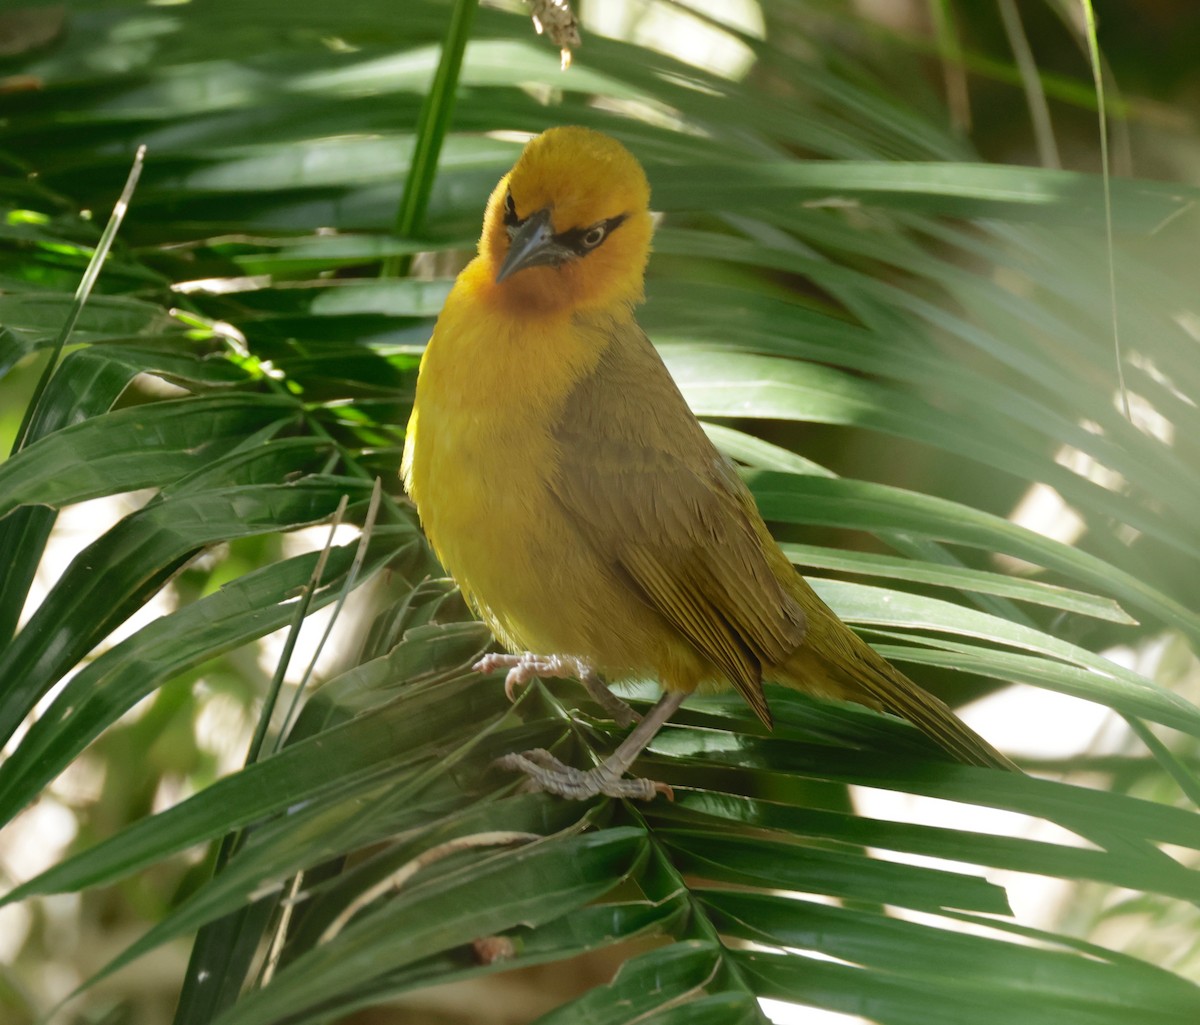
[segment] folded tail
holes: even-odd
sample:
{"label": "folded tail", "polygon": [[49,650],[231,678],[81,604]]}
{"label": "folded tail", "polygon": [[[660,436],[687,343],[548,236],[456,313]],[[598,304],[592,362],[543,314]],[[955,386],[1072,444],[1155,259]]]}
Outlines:
{"label": "folded tail", "polygon": [[1015,764],[964,723],[945,703],[910,680],[878,655],[862,666],[864,671],[856,676],[855,682],[883,708],[910,721],[961,762],[966,764],[1022,772]]}
{"label": "folded tail", "polygon": [[773,678],[811,693],[851,700],[898,715],[910,721],[957,759],[966,764],[1021,772],[1017,766],[964,723],[945,703],[910,680],[847,627],[810,590],[811,600],[805,603],[810,626],[804,643],[796,649]]}

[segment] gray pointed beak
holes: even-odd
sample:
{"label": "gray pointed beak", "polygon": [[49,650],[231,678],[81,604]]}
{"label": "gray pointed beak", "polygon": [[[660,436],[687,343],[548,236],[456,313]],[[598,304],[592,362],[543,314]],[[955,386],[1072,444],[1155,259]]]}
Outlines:
{"label": "gray pointed beak", "polygon": [[573,255],[571,250],[556,241],[549,209],[543,209],[528,217],[511,237],[509,250],[496,275],[496,282],[501,283],[516,272],[531,267],[557,264]]}

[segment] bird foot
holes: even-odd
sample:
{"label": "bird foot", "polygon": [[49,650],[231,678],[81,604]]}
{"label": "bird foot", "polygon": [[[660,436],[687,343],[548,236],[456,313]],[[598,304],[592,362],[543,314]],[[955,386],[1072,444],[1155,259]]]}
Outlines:
{"label": "bird foot", "polygon": [[506,696],[511,702],[516,700],[516,688],[539,678],[582,678],[584,674],[591,672],[591,667],[581,659],[556,655],[544,656],[528,652],[519,655],[513,654],[489,653],[474,664],[474,670],[481,673],[490,673],[500,669],[508,669],[504,686]]}
{"label": "bird foot", "polygon": [[590,770],[582,770],[566,765],[544,749],[534,749],[521,753],[512,753],[501,757],[492,764],[502,769],[522,772],[528,777],[527,786],[573,800],[586,800],[599,795],[648,801],[663,793],[670,801],[674,799],[673,789],[667,784],[643,778],[625,778],[606,762]]}
{"label": "bird foot", "polygon": [[593,698],[619,726],[627,727],[639,721],[640,717],[629,705],[610,691],[594,668],[585,659],[556,655],[544,656],[528,652],[520,655],[495,653],[487,654],[472,667],[479,673],[490,673],[502,668],[508,669],[504,686],[505,694],[510,702],[515,701],[515,689],[537,678],[574,678],[579,680]]}

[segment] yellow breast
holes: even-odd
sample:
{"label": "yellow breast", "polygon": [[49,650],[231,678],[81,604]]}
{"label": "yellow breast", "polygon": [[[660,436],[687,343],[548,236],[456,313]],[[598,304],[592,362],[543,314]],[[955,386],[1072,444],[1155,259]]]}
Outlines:
{"label": "yellow breast", "polygon": [[593,369],[600,354],[573,329],[567,314],[515,317],[488,301],[489,275],[479,259],[463,272],[445,305],[421,364],[413,413],[408,428],[402,473],[434,551],[480,614],[508,647],[548,649],[541,610],[556,607],[546,569],[579,548],[546,486],[557,465],[557,446],[552,433],[575,382]]}

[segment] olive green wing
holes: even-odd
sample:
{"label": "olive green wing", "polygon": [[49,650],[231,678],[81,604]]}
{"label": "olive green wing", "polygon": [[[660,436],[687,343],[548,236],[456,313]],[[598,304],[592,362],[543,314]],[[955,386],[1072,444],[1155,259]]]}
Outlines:
{"label": "olive green wing", "polygon": [[778,575],[794,572],[768,533],[745,485],[707,438],[649,340],[630,322],[628,329],[609,342],[597,369],[577,385],[555,430],[560,455],[550,488],[585,540],[649,607],[657,611],[732,682],[766,725],[772,723],[761,684],[764,667],[779,665],[803,642],[806,615]]}

